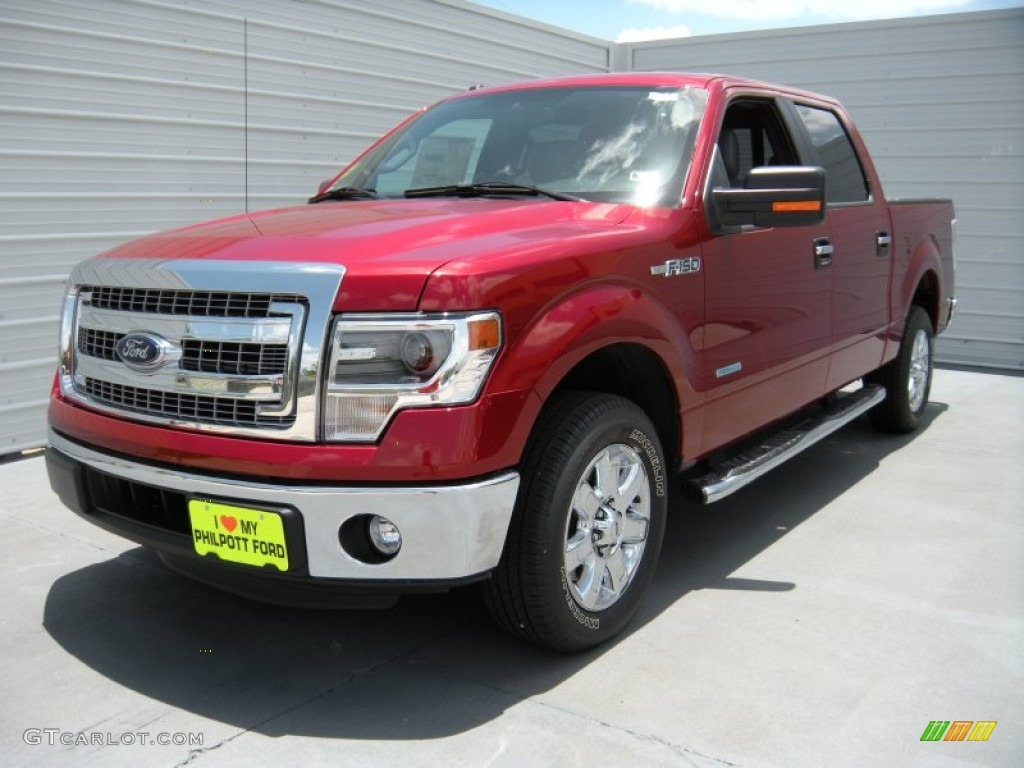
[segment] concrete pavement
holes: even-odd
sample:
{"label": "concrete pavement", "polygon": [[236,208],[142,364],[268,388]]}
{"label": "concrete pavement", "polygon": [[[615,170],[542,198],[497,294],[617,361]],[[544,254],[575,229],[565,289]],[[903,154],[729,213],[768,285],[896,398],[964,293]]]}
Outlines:
{"label": "concrete pavement", "polygon": [[[862,418],[743,491],[709,508],[674,498],[661,564],[641,613],[618,642],[582,656],[559,656],[518,643],[492,628],[473,590],[404,599],[390,612],[305,612],[252,604],[170,574],[148,551],[91,526],[63,508],[49,490],[41,457],[0,465],[0,765],[65,766],[542,766],[1017,766],[1024,742],[1024,377],[941,369],[937,371],[926,426],[909,439],[879,435]],[[932,720],[998,721],[987,742],[920,742]]]}

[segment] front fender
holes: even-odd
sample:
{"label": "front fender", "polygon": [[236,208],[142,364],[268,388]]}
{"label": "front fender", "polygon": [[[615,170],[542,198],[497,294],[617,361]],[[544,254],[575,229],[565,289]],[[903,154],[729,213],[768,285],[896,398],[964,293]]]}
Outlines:
{"label": "front fender", "polygon": [[589,207],[570,223],[553,230],[550,226],[538,229],[533,240],[513,237],[503,250],[447,263],[430,277],[420,301],[421,311],[500,309],[504,320],[505,343],[486,384],[486,393],[530,392],[507,439],[519,456],[544,403],[581,361],[601,349],[620,344],[636,345],[650,351],[665,371],[679,407],[684,413],[701,402],[690,382],[699,382],[695,349],[700,349],[704,306],[703,271],[673,280],[652,277],[652,267],[664,264],[666,259],[699,256],[699,241],[690,213],[683,211],[648,213],[630,209],[633,218],[623,222],[623,207]]}
{"label": "front fender", "polygon": [[564,298],[538,316],[510,346],[495,373],[495,382],[503,389],[532,389],[545,401],[566,375],[581,361],[601,348],[620,343],[631,343],[645,346],[660,358],[673,380],[681,403],[691,402],[695,395],[689,384],[697,372],[695,353],[679,322],[663,304],[637,287],[602,285],[587,288]]}
{"label": "front fender", "polygon": [[[700,398],[691,385],[697,373],[695,351],[680,322],[664,304],[640,288],[614,284],[590,285],[565,297],[545,308],[516,338],[511,339],[496,365],[488,385],[488,390],[494,392],[513,390],[532,391],[537,395],[525,404],[517,424],[510,437],[517,441],[516,454],[520,455],[534,423],[544,403],[575,366],[600,349],[622,343],[641,345],[658,357],[670,378],[682,411],[692,408]],[[595,382],[595,389],[600,389],[600,382]]]}

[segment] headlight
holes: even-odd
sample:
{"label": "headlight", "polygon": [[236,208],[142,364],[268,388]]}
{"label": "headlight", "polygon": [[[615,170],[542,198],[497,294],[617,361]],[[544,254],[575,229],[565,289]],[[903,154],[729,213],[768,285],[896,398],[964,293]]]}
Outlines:
{"label": "headlight", "polygon": [[394,413],[405,408],[466,404],[476,399],[501,345],[501,321],[496,312],[466,315],[341,315],[334,320],[323,414],[323,435],[327,441],[373,441],[379,436]]}

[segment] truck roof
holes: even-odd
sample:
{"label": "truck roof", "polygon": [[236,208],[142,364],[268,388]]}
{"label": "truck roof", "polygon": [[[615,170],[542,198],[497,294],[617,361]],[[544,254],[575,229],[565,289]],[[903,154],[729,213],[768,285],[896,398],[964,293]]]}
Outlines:
{"label": "truck roof", "polygon": [[764,89],[836,103],[835,99],[816,93],[786,86],[728,75],[709,73],[689,73],[653,71],[649,72],[627,72],[597,73],[548,78],[477,88],[448,97],[452,99],[461,98],[471,94],[551,87],[564,87],[609,86],[694,87],[716,90],[745,86],[753,88]]}

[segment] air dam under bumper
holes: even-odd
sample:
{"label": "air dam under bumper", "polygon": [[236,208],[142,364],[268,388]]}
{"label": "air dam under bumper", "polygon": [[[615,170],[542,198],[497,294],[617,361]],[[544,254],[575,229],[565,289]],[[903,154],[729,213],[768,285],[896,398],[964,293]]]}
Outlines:
{"label": "air dam under bumper", "polygon": [[[70,475],[76,463],[115,478],[192,497],[209,498],[246,506],[294,509],[301,518],[308,577],[352,581],[367,587],[369,582],[459,582],[491,571],[500,559],[519,484],[519,473],[512,472],[462,485],[407,487],[327,487],[320,485],[285,485],[218,478],[138,463],[122,457],[106,454],[66,439],[51,429],[49,435],[51,459],[48,463],[52,485],[67,505],[88,519],[93,517],[81,490],[74,491]],[[360,562],[344,552],[339,541],[339,529],[346,520],[357,515],[380,515],[392,521],[402,533],[402,548],[392,560],[376,564]],[[182,542],[191,549],[191,540],[187,532],[175,534],[157,530],[179,542],[177,546],[162,547],[159,539],[142,541],[140,523],[107,515],[93,522],[137,541],[182,555]],[[230,570],[261,575],[261,570],[238,566]]]}

